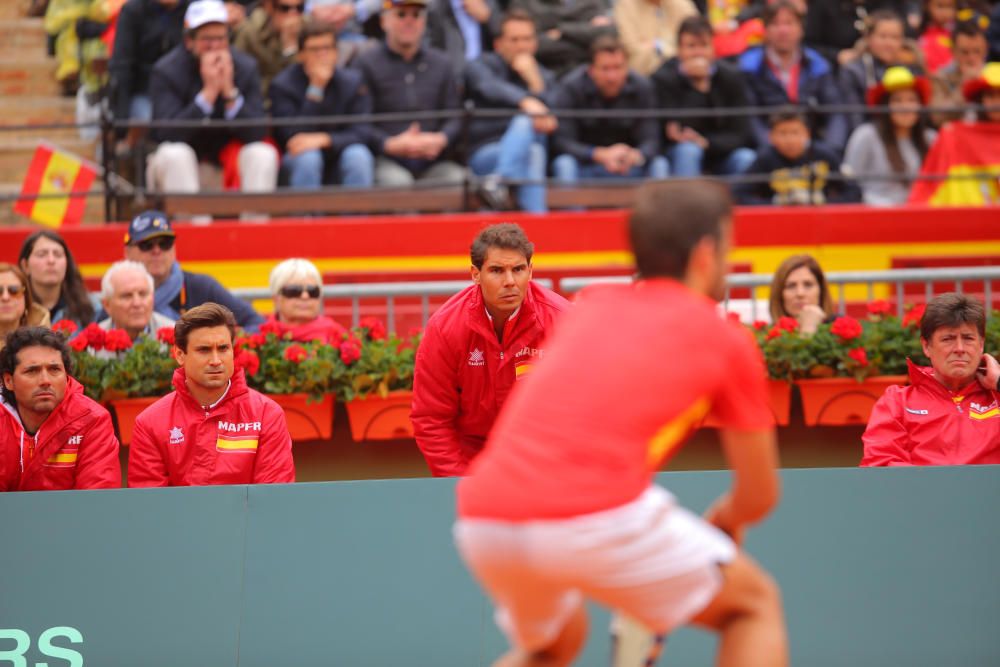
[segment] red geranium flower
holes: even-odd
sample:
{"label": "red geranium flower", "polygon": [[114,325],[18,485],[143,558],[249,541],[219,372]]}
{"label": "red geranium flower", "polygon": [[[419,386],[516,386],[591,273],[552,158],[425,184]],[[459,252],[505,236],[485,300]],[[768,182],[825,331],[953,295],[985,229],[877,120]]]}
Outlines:
{"label": "red geranium flower", "polygon": [[350,339],[343,342],[340,347],[340,355],[341,359],[346,365],[350,365],[360,359],[361,353],[361,343],[354,339]]}
{"label": "red geranium flower", "polygon": [[863,367],[867,366],[869,362],[864,348],[855,348],[848,351],[848,356],[856,362]]}
{"label": "red geranium flower", "polygon": [[244,349],[239,352],[234,361],[236,367],[243,368],[246,374],[250,376],[256,375],[260,367],[260,358],[255,352]]}
{"label": "red geranium flower", "polygon": [[52,330],[66,335],[67,337],[70,336],[78,330],[78,326],[73,321],[62,319],[51,325]]}
{"label": "red geranium flower", "polygon": [[104,344],[106,350],[113,352],[117,352],[126,350],[132,347],[132,340],[128,333],[121,329],[112,329],[107,332]]}
{"label": "red geranium flower", "polygon": [[422,335],[423,331],[422,327],[411,327],[407,333],[407,338],[411,338],[416,337]]}
{"label": "red geranium flower", "polygon": [[79,335],[78,338],[83,338],[86,342],[88,346],[96,350],[104,349],[107,332],[99,327],[95,322],[87,325]]}
{"label": "red geranium flower", "polygon": [[741,324],[741,319],[739,314],[735,312],[727,312],[726,315],[728,321],[735,324]]}
{"label": "red geranium flower", "polygon": [[768,322],[763,320],[755,320],[752,325],[755,330],[760,331],[768,327]]}
{"label": "red geranium flower", "polygon": [[175,343],[174,327],[163,327],[158,330],[156,336],[159,341],[168,345],[173,346]]}
{"label": "red geranium flower", "polygon": [[786,317],[780,317],[775,325],[778,329],[786,331],[796,331],[799,326],[798,320],[796,318],[784,316]]}
{"label": "red geranium flower", "polygon": [[386,328],[382,321],[375,317],[371,316],[367,316],[360,320],[360,326],[368,330],[368,335],[371,340],[383,340],[386,336]]}
{"label": "red geranium flower", "polygon": [[853,318],[845,316],[843,317],[838,317],[831,326],[831,333],[838,336],[844,341],[850,341],[855,339],[861,335],[863,331],[861,324]]}
{"label": "red geranium flower", "polygon": [[286,360],[296,363],[300,363],[308,357],[308,353],[306,349],[299,345],[290,345],[285,351],[284,356]]}
{"label": "red geranium flower", "polygon": [[776,327],[772,327],[769,331],[766,336],[766,340],[769,341],[781,336],[783,334],[783,330]]}
{"label": "red geranium flower", "polygon": [[282,327],[278,322],[270,320],[263,323],[259,328],[260,334],[265,337],[268,334],[272,333],[279,337],[282,335]]}
{"label": "red geranium flower", "polygon": [[86,337],[82,335],[75,338],[71,339],[68,344],[73,351],[81,352],[88,347],[88,341]]}
{"label": "red geranium flower", "polygon": [[919,326],[926,309],[926,304],[918,304],[904,314],[902,321],[902,325],[906,327],[913,326]]}
{"label": "red geranium flower", "polygon": [[871,315],[883,315],[890,314],[892,310],[892,306],[888,301],[882,300],[877,300],[870,302],[867,306],[867,312]]}

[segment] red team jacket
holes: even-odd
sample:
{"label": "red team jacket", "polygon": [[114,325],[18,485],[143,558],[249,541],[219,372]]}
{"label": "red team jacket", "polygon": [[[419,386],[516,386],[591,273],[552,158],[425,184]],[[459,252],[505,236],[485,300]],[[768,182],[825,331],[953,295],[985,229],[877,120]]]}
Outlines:
{"label": "red team jacket", "polygon": [[26,491],[113,488],[121,487],[121,470],[118,457],[119,444],[114,434],[110,415],[102,406],[84,395],[82,384],[69,377],[66,394],[61,402],[42,424],[34,436],[27,434],[14,407],[3,402],[0,411],[0,491]]}
{"label": "red team jacket", "polygon": [[861,466],[992,464],[1000,464],[1000,392],[986,390],[975,380],[961,391],[953,393],[933,377],[933,369],[909,363],[910,385],[890,387],[875,405],[863,437],[864,449]]}
{"label": "red team jacket", "polygon": [[472,285],[448,300],[430,319],[417,354],[411,417],[417,442],[434,476],[459,476],[465,473],[470,462],[478,454],[501,407],[517,379],[530,371],[533,363],[543,355],[542,341],[559,314],[568,309],[569,302],[553,292],[530,282],[521,308],[508,321],[501,345],[486,312],[480,287]]}
{"label": "red team jacket", "polygon": [[175,370],[173,381],[175,391],[157,401],[137,417],[129,455],[128,487],[179,486],[265,483],[290,483],[295,481],[291,442],[283,410],[273,400],[247,387],[243,370],[237,370],[232,377],[229,391],[217,405],[207,411],[198,404],[186,386],[184,369]]}

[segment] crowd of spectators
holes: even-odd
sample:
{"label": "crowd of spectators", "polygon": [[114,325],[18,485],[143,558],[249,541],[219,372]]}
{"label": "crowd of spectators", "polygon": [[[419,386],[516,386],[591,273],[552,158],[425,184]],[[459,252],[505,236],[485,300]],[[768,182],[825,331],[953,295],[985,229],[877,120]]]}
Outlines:
{"label": "crowd of spectators", "polygon": [[[1000,51],[1000,4],[973,0],[847,0],[826,2],[798,0],[378,0],[126,0],[51,0],[48,10],[59,50],[85,25],[55,28],[56,12],[98,16],[115,29],[107,79],[110,108],[117,121],[260,121],[222,128],[175,125],[153,129],[145,176],[148,189],[167,192],[196,192],[211,185],[257,193],[285,185],[297,188],[458,183],[470,172],[486,206],[545,212],[545,181],[570,184],[582,179],[752,174],[739,196],[746,203],[864,202],[877,205],[902,203],[938,126],[948,121],[977,118],[966,90]],[[773,145],[777,126],[791,127],[792,107],[805,126],[807,147],[800,153]],[[898,111],[900,96],[898,67],[912,75],[920,108]],[[137,149],[141,131],[120,132],[119,154]],[[778,179],[804,176],[808,187],[777,186]],[[491,113],[462,120],[462,105]],[[370,114],[395,113],[393,120],[370,122]],[[69,59],[59,69],[61,79],[77,66]],[[756,113],[732,113],[745,107],[761,107]]]}

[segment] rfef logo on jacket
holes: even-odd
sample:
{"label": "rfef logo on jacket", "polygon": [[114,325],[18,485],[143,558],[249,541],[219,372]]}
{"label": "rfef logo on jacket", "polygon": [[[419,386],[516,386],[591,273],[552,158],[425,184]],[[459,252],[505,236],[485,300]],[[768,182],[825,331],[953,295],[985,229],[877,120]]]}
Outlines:
{"label": "rfef logo on jacket", "polygon": [[220,421],[218,424],[217,451],[229,453],[255,453],[257,449],[262,425],[262,422],[234,422]]}

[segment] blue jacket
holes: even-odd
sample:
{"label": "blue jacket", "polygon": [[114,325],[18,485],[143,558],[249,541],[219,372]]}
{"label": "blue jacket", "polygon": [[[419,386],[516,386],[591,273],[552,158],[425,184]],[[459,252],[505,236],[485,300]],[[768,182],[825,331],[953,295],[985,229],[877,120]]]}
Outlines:
{"label": "blue jacket", "polygon": [[[768,65],[763,47],[755,47],[744,52],[738,61],[745,80],[748,102],[752,106],[779,107],[793,104],[780,81]],[[798,87],[798,104],[835,105],[845,103],[844,95],[839,89],[830,64],[817,52],[809,48],[803,48]],[[848,137],[848,119],[843,113],[817,115],[811,128],[814,141],[818,140],[839,154],[843,153]],[[769,131],[767,118],[751,117],[751,124],[758,149],[769,145]]]}

